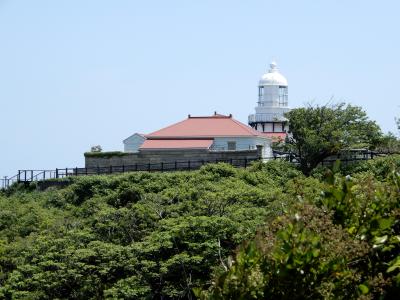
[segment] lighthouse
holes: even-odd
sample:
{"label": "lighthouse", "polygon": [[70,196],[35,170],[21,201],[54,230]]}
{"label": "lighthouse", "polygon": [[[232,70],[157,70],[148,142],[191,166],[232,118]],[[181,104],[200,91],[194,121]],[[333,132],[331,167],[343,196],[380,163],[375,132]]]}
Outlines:
{"label": "lighthouse", "polygon": [[276,63],[275,62],[271,62],[269,71],[261,77],[258,86],[258,100],[257,105],[255,108],[255,114],[249,115],[248,120],[249,125],[258,131],[274,137],[285,137],[288,130],[288,122],[284,115],[284,114],[290,110],[288,106],[288,80],[280,73]]}

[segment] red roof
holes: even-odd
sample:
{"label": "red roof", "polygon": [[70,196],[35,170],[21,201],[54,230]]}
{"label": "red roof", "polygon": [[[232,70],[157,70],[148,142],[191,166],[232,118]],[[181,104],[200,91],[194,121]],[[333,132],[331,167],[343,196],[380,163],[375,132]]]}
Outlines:
{"label": "red roof", "polygon": [[209,149],[213,142],[213,139],[200,139],[196,140],[190,139],[182,139],[178,140],[174,139],[156,139],[154,140],[145,140],[143,144],[141,145],[140,150],[147,149],[147,150],[158,149]]}
{"label": "red roof", "polygon": [[169,138],[199,138],[226,137],[233,136],[237,137],[242,136],[244,137],[249,136],[263,136],[261,133],[246,125],[232,118],[232,116],[227,116],[216,114],[212,116],[198,117],[193,117],[189,116],[187,119],[154,132],[146,135],[146,139]]}

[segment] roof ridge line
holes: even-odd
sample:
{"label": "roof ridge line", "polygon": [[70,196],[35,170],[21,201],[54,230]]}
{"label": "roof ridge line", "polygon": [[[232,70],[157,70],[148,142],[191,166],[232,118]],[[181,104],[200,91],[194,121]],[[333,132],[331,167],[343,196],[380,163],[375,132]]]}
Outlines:
{"label": "roof ridge line", "polygon": [[250,127],[233,118],[232,117],[232,121],[233,121],[244,129],[248,132],[255,136],[259,136],[261,135],[257,131]]}
{"label": "roof ridge line", "polygon": [[151,137],[151,135],[162,130],[168,129],[169,128],[173,126],[175,126],[179,124],[184,122],[185,121],[189,119],[190,118],[187,118],[185,119],[170,125],[157,130],[146,135],[146,137]]}

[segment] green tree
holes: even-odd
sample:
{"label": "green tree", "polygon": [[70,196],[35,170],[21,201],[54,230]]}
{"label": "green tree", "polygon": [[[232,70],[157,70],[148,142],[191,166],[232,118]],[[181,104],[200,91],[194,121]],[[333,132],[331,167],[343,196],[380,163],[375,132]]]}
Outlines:
{"label": "green tree", "polygon": [[400,141],[393,133],[389,132],[388,134],[383,135],[379,142],[376,149],[380,152],[387,153],[396,153],[400,152]]}
{"label": "green tree", "polygon": [[332,155],[338,154],[342,150],[361,147],[372,148],[378,141],[381,135],[380,127],[373,121],[369,120],[365,112],[359,107],[344,104],[344,103],[321,106],[310,106],[303,108],[294,109],[286,115],[289,120],[289,133],[288,143],[290,148],[297,154],[300,161],[300,167],[303,173],[307,174],[326,158]]}

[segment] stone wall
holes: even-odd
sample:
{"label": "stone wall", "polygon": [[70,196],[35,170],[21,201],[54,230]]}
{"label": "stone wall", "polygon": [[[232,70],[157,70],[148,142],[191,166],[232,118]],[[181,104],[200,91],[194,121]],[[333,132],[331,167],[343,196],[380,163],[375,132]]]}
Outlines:
{"label": "stone wall", "polygon": [[260,158],[262,149],[261,148],[254,150],[232,151],[212,151],[199,149],[181,150],[148,150],[137,153],[123,153],[123,155],[107,155],[107,153],[101,153],[104,155],[95,155],[85,154],[85,167],[88,168],[118,166],[131,166],[137,164],[146,164],[150,163],[152,164],[173,162],[178,161],[178,162],[199,161],[208,161],[212,162],[217,161],[240,160],[246,160],[244,159],[252,160]]}

